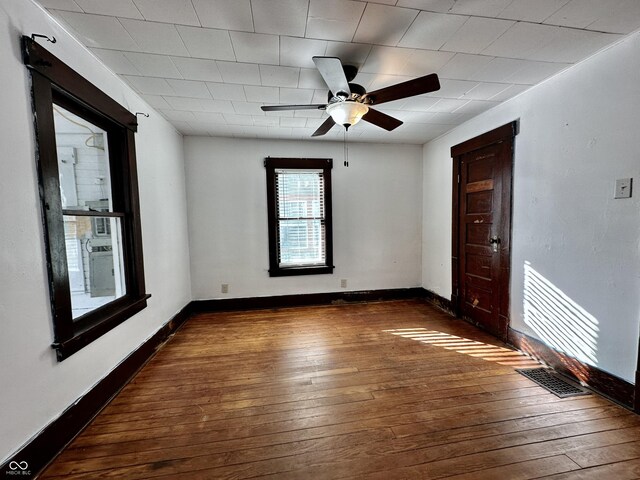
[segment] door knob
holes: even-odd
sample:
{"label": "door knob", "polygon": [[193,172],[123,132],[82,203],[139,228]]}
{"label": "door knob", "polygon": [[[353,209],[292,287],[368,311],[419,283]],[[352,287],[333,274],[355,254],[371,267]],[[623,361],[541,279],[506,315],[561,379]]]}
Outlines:
{"label": "door knob", "polygon": [[490,238],[489,242],[492,246],[493,250],[493,252],[498,252],[498,246],[501,242],[501,239],[496,235]]}

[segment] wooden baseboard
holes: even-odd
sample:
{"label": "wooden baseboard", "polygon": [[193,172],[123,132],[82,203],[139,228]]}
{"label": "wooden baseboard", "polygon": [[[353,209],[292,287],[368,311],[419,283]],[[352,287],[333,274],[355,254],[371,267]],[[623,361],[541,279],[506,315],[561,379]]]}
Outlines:
{"label": "wooden baseboard", "polygon": [[13,470],[8,466],[14,462],[22,465],[26,462],[31,479],[38,474],[74,439],[152,357],[158,349],[191,315],[191,304],[188,304],[157,332],[128,356],[89,391],[70,406],[57,418],[30,440],[4,464],[0,465],[0,475],[12,476]]}
{"label": "wooden baseboard", "polygon": [[445,298],[428,289],[423,289],[423,297],[432,304],[438,308],[451,315],[455,317],[456,316],[454,308],[452,301]]}
{"label": "wooden baseboard", "polygon": [[517,331],[509,327],[508,336],[508,343],[518,349],[547,364],[559,372],[585,384],[598,393],[630,409],[634,409],[635,385],[590,365],[585,364],[550,347],[539,340]]}
{"label": "wooden baseboard", "polygon": [[425,290],[420,287],[410,288],[341,292],[335,292],[259,297],[254,297],[223,299],[199,300],[191,302],[191,312],[196,313],[202,313],[224,311],[282,308],[315,305],[327,305],[340,303],[407,299],[414,298],[423,298]]}

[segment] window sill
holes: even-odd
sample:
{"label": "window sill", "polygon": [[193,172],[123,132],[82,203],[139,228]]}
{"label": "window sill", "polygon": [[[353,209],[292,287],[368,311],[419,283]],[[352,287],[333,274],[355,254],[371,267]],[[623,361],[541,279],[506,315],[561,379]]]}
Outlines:
{"label": "window sill", "polygon": [[293,276],[304,275],[327,274],[332,274],[335,267],[333,266],[305,266],[301,267],[286,267],[273,269],[269,270],[269,277]]}
{"label": "window sill", "polygon": [[59,342],[53,343],[52,346],[56,351],[56,355],[59,362],[69,357],[87,345],[125,321],[143,309],[147,307],[147,300],[152,295],[146,294],[141,297],[133,299],[125,297],[122,298],[123,301],[115,308],[106,308],[102,311],[98,310],[92,315],[88,317],[85,325],[77,330],[72,338]]}

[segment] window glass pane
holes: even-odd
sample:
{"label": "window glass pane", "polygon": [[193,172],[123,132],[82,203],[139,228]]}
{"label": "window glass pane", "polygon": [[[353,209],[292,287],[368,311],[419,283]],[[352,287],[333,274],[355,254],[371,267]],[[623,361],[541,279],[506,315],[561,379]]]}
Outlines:
{"label": "window glass pane", "polygon": [[111,192],[107,135],[105,131],[86,120],[54,104],[53,108],[58,162],[58,171],[60,179],[60,190],[63,209],[74,210],[111,211]]}
{"label": "window glass pane", "polygon": [[121,222],[119,218],[79,216],[64,215],[64,220],[66,249],[73,317],[75,319],[124,295],[126,291],[124,275]]}
{"label": "window glass pane", "polygon": [[277,173],[278,194],[278,214],[280,218],[322,218],[324,214],[323,198],[324,200],[324,185],[322,172],[308,171],[281,171]]}
{"label": "window glass pane", "polygon": [[280,255],[280,266],[315,265],[321,265],[325,263],[325,257],[324,240],[325,236],[324,229],[324,220],[280,220],[279,225]]}

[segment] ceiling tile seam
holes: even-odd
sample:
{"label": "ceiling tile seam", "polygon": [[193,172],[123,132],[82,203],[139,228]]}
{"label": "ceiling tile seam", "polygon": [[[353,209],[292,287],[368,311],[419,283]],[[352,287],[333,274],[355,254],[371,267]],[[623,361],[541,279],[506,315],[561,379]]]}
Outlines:
{"label": "ceiling tile seam", "polygon": [[[74,10],[68,10],[64,8],[57,8],[43,7],[49,14],[53,16],[54,15],[53,13],[54,11],[70,13],[73,13],[90,14],[86,12],[79,6],[77,7],[81,10],[80,11]],[[38,5],[40,5],[39,2]]]}
{"label": "ceiling tile seam", "polygon": [[193,0],[189,0],[192,7],[194,11],[200,27],[203,27],[202,23],[197,10],[194,5]]}
{"label": "ceiling tile seam", "polygon": [[[496,14],[494,18],[499,19],[501,19],[500,14],[501,14],[515,2],[515,0],[512,0],[509,4],[504,7],[501,11]],[[510,20],[514,20],[516,19],[512,19]]]}
{"label": "ceiling tile seam", "polygon": [[303,37],[306,38],[307,29],[308,25],[309,19],[310,6],[311,0],[307,0],[307,11],[305,17],[305,24],[304,28]]}
{"label": "ceiling tile seam", "polygon": [[365,4],[365,8],[363,8],[352,36],[348,43],[357,43],[353,41],[355,40],[354,39],[358,30],[360,26],[365,13],[369,5],[369,2],[364,2]]}
{"label": "ceiling tile seam", "polygon": [[[502,100],[492,100],[502,94],[506,91],[514,86],[519,85],[517,84],[511,84],[508,88],[502,91],[497,93],[491,97],[486,100],[491,101],[497,102],[497,104],[503,103],[501,102],[513,97],[508,97],[507,99],[500,101]],[[518,93],[523,93],[534,85],[530,85],[521,92]],[[492,108],[494,107],[489,107]]]}
{"label": "ceiling tile seam", "polygon": [[[527,57],[494,56],[497,58],[502,58],[514,60],[518,60],[532,62],[536,62],[556,64],[574,64],[578,62],[556,61],[538,60]],[[545,24],[545,26],[553,27],[557,29],[554,33],[556,35],[563,29],[586,31],[603,35],[616,35],[624,38],[627,35],[621,34],[616,34],[608,32],[598,32],[590,30],[568,27],[557,25],[549,25]],[[540,51],[547,47],[553,39],[543,45],[539,45],[537,49],[529,55],[534,56]],[[493,43],[489,45],[479,53],[476,55],[481,55],[490,56],[482,53],[491,47]],[[521,22],[515,22],[515,24],[502,34],[499,38],[513,28],[516,24]],[[604,46],[594,52],[594,54],[607,46]],[[532,23],[530,22],[522,22],[523,23]],[[613,42],[617,44],[617,41]],[[498,40],[497,38],[494,42]]]}
{"label": "ceiling tile seam", "polygon": [[[578,30],[607,34],[621,34],[617,32],[608,31],[589,29],[588,26],[583,28],[579,27],[575,27],[549,23],[545,23],[553,14],[548,17],[544,20],[540,22],[536,22],[528,20],[524,20],[515,18],[482,15],[474,14],[472,15],[453,12],[448,12],[446,13],[428,10],[420,9],[420,12],[434,13],[438,14],[455,16],[459,16],[471,18],[477,18],[499,20],[510,21],[535,25],[541,25]],[[599,19],[591,23],[590,25],[596,23]],[[562,8],[561,6],[554,14]],[[401,9],[405,7],[397,7]]]}
{"label": "ceiling tile seam", "polygon": [[[626,35],[628,34],[610,31],[590,29],[588,27],[576,27],[550,23],[545,23],[549,17],[541,22],[535,22],[527,20],[480,15],[467,15],[459,13],[452,13],[448,12],[443,15],[461,16],[466,17],[510,21],[535,25],[542,25],[561,28],[605,34]],[[182,26],[197,28],[220,30],[226,30],[230,32],[251,33],[260,33],[255,31],[255,26],[253,32],[249,32],[242,30],[221,29],[217,28],[199,26],[195,26],[191,24],[186,24],[143,19],[143,20],[125,17],[119,17],[111,15],[92,13],[88,13],[83,10],[83,14],[88,15],[129,20],[136,20],[146,22]],[[443,14],[442,12],[404,7],[395,7],[407,10],[414,10],[421,12]],[[56,9],[49,8],[48,11],[52,10],[73,13],[81,13],[72,10]],[[293,38],[303,38],[316,39],[313,37],[300,36],[288,34]],[[356,27],[356,32],[359,27],[366,8],[365,8]],[[355,32],[348,43],[362,43],[360,42],[354,42]],[[369,45],[378,46],[390,46],[383,44],[376,44],[372,43]],[[599,19],[593,21],[590,25],[597,23]],[[317,39],[328,41],[337,41],[335,40]],[[406,30],[403,34],[403,39],[406,34]],[[254,21],[252,12],[252,23]],[[378,5],[386,5],[384,4],[375,4]]]}
{"label": "ceiling tile seam", "polygon": [[254,14],[253,9],[253,0],[249,0],[250,14],[251,14],[252,26],[253,32],[256,33],[255,24]]}
{"label": "ceiling tile seam", "polygon": [[[365,65],[372,53],[373,49],[373,45],[369,44],[363,44],[369,46],[369,49],[367,54],[359,68],[360,68]],[[328,46],[327,47],[328,49]]]}
{"label": "ceiling tile seam", "polygon": [[136,3],[135,0],[132,0],[132,2],[134,6],[139,13],[143,20],[147,20],[146,18]]}
{"label": "ceiling tile seam", "polygon": [[180,75],[183,80],[193,80],[191,79],[187,79],[174,62],[171,56],[167,55],[168,58],[171,63],[175,68],[176,70]]}
{"label": "ceiling tile seam", "polygon": [[294,88],[302,88],[299,86],[301,73],[301,69],[299,66],[297,69],[297,76],[296,87]]}
{"label": "ceiling tile seam", "polygon": [[[142,15],[142,19],[130,17],[119,17],[115,15],[110,15],[99,13],[90,13],[85,11],[81,12],[56,8],[47,8],[46,10],[50,12],[53,11],[58,11],[70,13],[100,17],[114,18],[128,20],[136,20],[142,22],[154,23],[158,24],[190,27],[194,28],[215,29],[211,27],[196,26],[192,24],[187,24],[155,20],[148,20]],[[253,33],[251,32],[236,30],[247,33]]]}
{"label": "ceiling tile seam", "polygon": [[[232,31],[228,30],[226,32],[233,55],[234,58],[236,63],[238,63],[238,58],[235,51],[235,47],[231,37],[231,32]],[[216,67],[219,68],[217,64],[217,58],[213,60],[216,61]],[[222,73],[221,76],[222,78]]]}
{"label": "ceiling tile seam", "polygon": [[[455,30],[456,31],[451,33],[443,43],[439,46],[437,51],[441,51],[446,52],[448,51],[445,50],[441,50],[444,45],[446,45],[469,21],[472,17],[473,16],[466,16],[467,18],[464,23],[463,23]],[[464,52],[447,52],[449,53],[462,53]]]}
{"label": "ceiling tile seam", "polygon": [[[557,64],[571,64],[574,62],[559,61],[537,60],[530,60],[532,59],[504,56],[491,55],[480,52],[478,53],[471,54],[464,52],[460,52],[448,50],[436,50],[439,52],[448,53],[457,54],[472,55],[491,58],[492,59],[502,59],[522,61],[530,62],[534,63]],[[391,47],[394,48],[407,48],[405,47]],[[444,64],[441,68],[443,68],[448,64]],[[432,50],[424,50],[427,51],[434,51]]]}
{"label": "ceiling tile seam", "polygon": [[[130,77],[166,80],[181,80],[202,83],[220,83],[228,85],[238,85],[242,86],[246,96],[246,91],[244,87],[286,88],[305,90],[323,90],[322,88],[298,87],[284,87],[276,85],[263,85],[261,80],[261,85],[251,85],[226,81],[218,82],[194,79],[189,77],[185,77],[183,73],[178,70],[182,78],[173,78],[154,75],[137,74],[125,74]],[[472,80],[471,77],[464,79],[463,78],[451,77],[439,75],[441,80],[462,81],[468,81],[477,83],[519,85],[533,85],[529,83],[525,83],[509,81],[510,82],[487,80]],[[551,62],[516,59],[505,57],[496,57],[484,55],[478,55],[494,59],[504,59],[535,63],[556,65],[557,64],[572,66],[575,63],[561,62]],[[529,67],[529,65],[523,65],[515,71],[510,74],[509,77],[514,76],[522,70]],[[429,97],[444,98],[459,98],[457,97],[438,97],[437,93],[433,92]],[[387,74],[383,76],[396,77],[403,77],[403,75]],[[300,73],[300,67],[284,67],[297,69]],[[472,73],[472,77],[476,73],[484,67]],[[260,64],[259,65],[271,66],[273,65]],[[240,62],[228,62],[231,63],[242,63]],[[105,64],[98,58],[103,65]],[[119,76],[124,74],[115,74]],[[188,97],[191,98],[199,98],[197,97]]]}
{"label": "ceiling tile seam", "polygon": [[279,66],[285,66],[283,65],[282,64],[282,58],[281,58],[283,50],[282,47],[283,35],[278,35],[279,39],[278,40],[278,58]]}
{"label": "ceiling tile seam", "polygon": [[399,44],[401,40],[406,34],[411,26],[416,20],[420,13],[420,10],[406,7],[396,7],[397,8],[405,10],[411,10],[416,12],[415,16],[414,17],[410,24],[405,30],[402,34],[400,40],[399,39],[395,46],[394,47],[398,45]]}
{"label": "ceiling tile seam", "polygon": [[[566,2],[555,10],[555,11],[548,16],[540,23],[545,24],[547,23],[544,23],[548,20],[561,10],[570,3],[571,3],[572,0],[569,0]],[[550,24],[548,25],[552,25],[554,24]]]}
{"label": "ceiling tile seam", "polygon": [[[280,53],[280,39],[281,35],[273,34],[262,33],[250,32],[242,32],[230,30],[226,30],[230,36],[230,40],[234,54],[237,63],[241,63],[257,65],[262,64],[262,65],[281,66]],[[258,63],[250,61],[238,61],[237,57],[233,43],[233,38],[230,34],[233,33],[239,33],[269,37],[278,37],[277,47],[278,51],[278,58],[277,63]],[[301,38],[300,36],[296,38]]]}
{"label": "ceiling tile seam", "polygon": [[[480,53],[484,52],[488,49],[500,39],[520,23],[522,23],[519,21],[515,21],[511,26],[495,39],[484,48]],[[539,49],[535,51],[537,52],[542,48],[544,48],[544,46],[540,47],[539,45]]]}
{"label": "ceiling tile seam", "polygon": [[[496,57],[495,55],[488,55],[480,53],[472,53],[449,50],[444,50],[440,49],[436,50],[410,47],[397,46],[392,46],[383,44],[369,43],[363,43],[372,47],[397,48],[407,50],[415,50],[435,52],[453,53],[454,54],[461,53],[473,55],[478,55]],[[609,32],[602,32],[555,25],[545,25],[548,26],[555,27],[560,29],[567,28],[567,29],[580,30],[610,35],[626,36],[626,34],[617,34]],[[504,58],[517,60],[538,61],[536,60],[529,60],[521,58],[502,56],[498,58]],[[514,23],[523,23],[538,24],[534,22],[522,22],[510,20],[504,20],[507,21],[513,21]],[[568,62],[541,61],[547,63],[566,63]],[[362,42],[355,42],[339,42],[342,43],[348,43],[363,44]],[[478,18],[496,19],[492,17],[475,17]],[[470,20],[473,16],[469,16]],[[301,38],[299,37],[291,37],[294,38]],[[512,25],[508,30],[514,26]],[[329,42],[331,41],[323,40]],[[462,28],[463,24],[460,28]]]}
{"label": "ceiling tile seam", "polygon": [[[512,86],[517,85],[530,87],[530,84],[525,84],[498,82],[479,81],[477,86],[473,87],[468,91],[458,96],[435,96],[429,97],[437,100],[436,104],[441,100],[447,100],[488,101]],[[464,97],[474,89],[479,87],[483,84],[498,85],[502,85],[506,86],[503,90],[486,99],[476,99]],[[196,100],[203,100],[203,97],[194,97],[187,95],[180,95],[168,81],[167,83],[173,91],[173,95],[160,95],[166,102],[166,97],[186,98]],[[235,103],[239,102],[263,105],[271,103],[269,102],[259,102],[246,100],[246,90],[244,90],[245,85],[242,85],[245,93],[245,100],[236,100],[232,101],[235,111]],[[210,95],[212,100],[224,100],[226,99],[216,97],[205,82],[195,81],[200,83],[204,83]],[[235,114],[252,116],[256,113],[243,113],[236,110]],[[182,111],[193,111],[191,110],[182,110],[172,107],[171,110]],[[165,80],[177,80],[175,79],[167,79],[160,77],[150,77]],[[141,95],[156,95],[154,94],[146,94],[136,90]],[[287,87],[271,87],[274,88],[289,88]],[[427,109],[428,112],[432,110]],[[247,85],[250,87],[253,85]],[[273,103],[279,103],[279,101]],[[410,120],[408,123],[412,123]]]}
{"label": "ceiling tile seam", "polygon": [[539,22],[521,21],[521,23],[527,23],[536,25],[540,25],[554,27],[562,29],[573,30],[588,32],[602,34],[613,35],[611,34],[618,35],[628,35],[626,34],[621,34],[617,32],[598,30],[594,30],[584,27],[586,28],[575,27],[549,23]]}
{"label": "ceiling tile seam", "polygon": [[[187,47],[186,43],[180,34],[180,32],[178,28],[176,28],[176,24],[172,24],[173,26],[173,28],[180,39],[185,50],[189,55],[190,57],[190,52],[188,47]],[[181,74],[183,73],[181,72],[180,72]],[[197,28],[199,27],[194,27]]]}
{"label": "ceiling tile seam", "polygon": [[636,32],[640,31],[640,28],[635,28],[637,29],[630,31],[632,32],[625,33],[615,32],[601,31],[590,29],[588,27],[598,22],[604,18],[606,17],[602,17],[600,18],[595,20],[585,27],[586,30],[594,32],[606,34],[627,35],[631,35]]}
{"label": "ceiling tile seam", "polygon": [[[140,50],[139,52],[131,52],[134,53],[149,53],[147,52],[140,51],[142,50],[142,48],[139,44],[133,37],[129,31],[127,30],[119,17],[110,17],[115,19],[120,25],[127,34],[135,46],[136,44]],[[83,36],[78,33],[78,34],[81,38]]]}
{"label": "ceiling tile seam", "polygon": [[395,46],[398,46],[402,41],[408,32],[414,24],[419,16],[421,12],[419,9],[418,12],[410,24],[404,32],[401,37],[398,41]]}
{"label": "ceiling tile seam", "polygon": [[[419,48],[384,45],[386,44],[368,43],[364,44],[373,47],[400,48],[400,49],[438,52],[455,53],[467,53],[449,50],[442,50],[441,47],[437,50]],[[559,25],[555,25],[543,24],[547,26],[559,29],[565,29],[583,31],[608,35],[626,35],[617,33],[602,31],[591,30],[583,28],[570,27]],[[130,50],[121,50],[105,47],[93,47],[105,50],[136,53],[143,53],[154,54],[143,50],[134,51]],[[201,27],[196,27],[190,25],[191,28],[202,28],[206,30],[211,30],[226,31],[228,35],[233,32],[242,33],[255,33],[236,30],[226,30]],[[506,30],[499,38],[519,23],[536,25],[544,25],[537,22],[519,21],[514,21],[515,23]],[[493,17],[471,16],[466,16],[469,18],[459,28],[447,41],[468,22],[472,18],[479,18],[496,19]],[[189,58],[208,60],[212,60],[211,58],[195,57],[190,55],[186,56],[177,54],[171,54],[176,57]],[[308,39],[304,37],[298,37],[289,35],[261,34],[262,35],[279,36],[279,43],[282,37],[286,36],[291,38]],[[135,44],[140,46],[131,36],[129,32],[120,21],[121,17],[115,17],[107,16],[105,17],[116,18],[123,27]],[[349,43],[362,43],[360,42],[342,42],[330,40],[315,39],[309,38],[309,40],[318,40],[328,42]],[[535,61],[524,58],[501,56],[498,58],[505,58],[509,59]],[[186,45],[178,29],[175,29],[187,51],[188,52]],[[179,25],[165,22],[148,22],[151,23],[161,23],[167,25]],[[267,65],[278,65],[282,66],[280,58],[278,64],[264,64]],[[230,36],[229,38],[233,50],[234,48],[233,43]],[[234,49],[235,62],[238,62],[236,54]],[[546,62],[549,63],[568,63],[566,62]],[[482,52],[473,55],[483,55]],[[367,60],[371,52],[371,49],[367,56]],[[328,43],[325,48],[325,52],[328,47]],[[485,48],[489,48],[493,43]],[[167,55],[165,54],[156,54],[157,55]],[[215,60],[223,60],[221,59],[212,59]],[[248,63],[246,62],[239,62],[240,63]],[[279,45],[279,50],[281,50]]]}
{"label": "ceiling tile seam", "polygon": [[[145,76],[137,66],[127,57],[126,53],[138,53],[136,52],[127,52],[116,50],[108,50],[113,51],[119,52],[132,67],[138,72],[139,76]],[[111,68],[97,55],[92,51],[95,57],[99,59],[100,63],[105,66],[111,70]],[[95,47],[86,47],[91,50],[95,49],[106,50],[101,48]],[[122,75],[112,70],[117,76]]]}
{"label": "ceiling tile seam", "polygon": [[[238,63],[259,65],[272,66],[282,66],[288,68],[296,68],[300,69],[304,68],[308,70],[311,68],[306,67],[260,63],[242,62],[235,60],[228,60],[212,58],[180,55],[181,54],[163,54],[132,50],[123,50],[115,48],[104,47],[89,47],[91,48],[113,52],[124,53],[135,53],[160,56],[169,56],[177,58],[182,58],[198,60],[219,61],[233,63]],[[366,44],[362,44],[364,45],[376,47],[395,48],[407,50],[417,50],[425,52],[439,52],[456,54],[465,52],[459,52],[447,50],[438,50],[424,49],[405,47],[389,47],[388,45]],[[516,60],[520,60],[544,63],[568,63],[566,62],[560,62],[533,60],[528,60],[520,58],[489,55],[481,53],[471,55],[495,58],[502,58]],[[372,50],[371,48],[362,64],[364,64],[371,54]],[[337,42],[340,43],[349,43],[347,42]]]}

